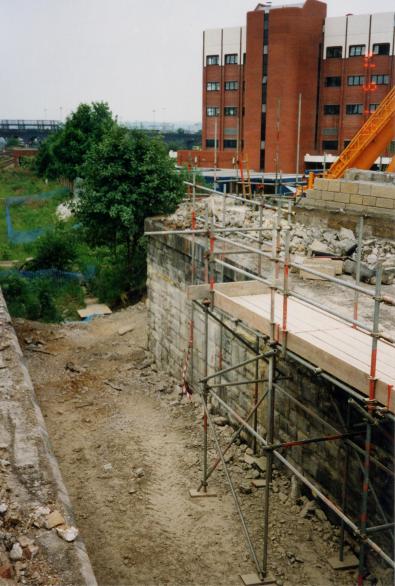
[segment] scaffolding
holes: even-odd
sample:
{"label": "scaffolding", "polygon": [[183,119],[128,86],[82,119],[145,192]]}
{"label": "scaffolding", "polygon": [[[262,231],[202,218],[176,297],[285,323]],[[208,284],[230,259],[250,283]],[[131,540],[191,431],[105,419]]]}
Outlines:
{"label": "scaffolding", "polygon": [[[238,512],[249,552],[256,569],[255,585],[274,583],[269,574],[268,558],[270,502],[274,461],[283,466],[313,493],[340,521],[339,560],[344,561],[346,530],[359,542],[358,585],[363,585],[366,569],[367,547],[373,551],[394,570],[395,562],[373,538],[377,532],[388,532],[394,540],[394,523],[387,516],[374,489],[371,472],[372,465],[393,478],[395,472],[372,455],[372,430],[385,434],[385,423],[394,423],[392,385],[388,385],[387,404],[379,402],[376,395],[378,341],[393,344],[394,340],[380,330],[380,308],[383,303],[395,306],[395,300],[382,294],[382,265],[377,266],[375,291],[360,285],[363,218],[359,221],[356,283],[351,283],[290,260],[290,226],[293,216],[293,201],[282,197],[274,197],[271,205],[267,198],[255,195],[250,199],[196,185],[195,175],[191,183],[186,183],[192,208],[190,229],[151,231],[145,233],[150,236],[181,234],[191,238],[191,290],[199,291],[199,295],[191,294],[192,306],[187,357],[183,373],[184,384],[199,393],[204,408],[202,452],[203,474],[197,490],[199,494],[208,494],[208,480],[221,464]],[[294,298],[341,320],[371,338],[369,384],[364,394],[287,348],[289,299]],[[226,453],[243,431],[249,435],[254,452],[263,453],[266,458],[266,483],[264,488],[263,549],[259,556],[254,546],[225,457]],[[255,338],[255,344],[238,332],[237,327],[229,324],[229,317],[215,304],[216,278],[221,282],[227,269],[240,276],[267,286],[270,292],[270,332],[266,335],[243,323]],[[341,503],[336,503],[315,483],[284,455],[290,449],[327,442],[341,442],[345,451]],[[336,427],[293,395],[282,381],[276,366],[280,360],[300,365],[341,391],[347,397],[345,414],[332,402],[341,428]],[[353,291],[353,316],[349,317],[290,288],[289,275],[291,268],[300,269]],[[297,408],[329,430],[326,435],[301,440],[277,441],[275,431],[275,415],[276,397],[284,394]],[[259,226],[240,228],[226,227],[227,204],[231,199],[259,210]],[[349,503],[350,455],[354,454],[363,477],[359,520],[355,521],[351,516]],[[226,447],[222,449],[209,409],[211,399],[238,425]],[[203,377],[195,381],[193,359],[195,310],[204,315],[204,360]],[[223,334],[225,330],[252,353],[252,357],[226,368],[222,366]],[[250,409],[243,418],[227,401],[228,388],[253,385]],[[220,330],[219,369],[209,373],[209,320],[219,324]],[[207,194],[222,198],[222,222],[215,222],[206,203],[204,217],[197,217],[196,202]],[[241,253],[257,255],[257,271],[247,270],[232,262],[224,260],[224,256]],[[372,325],[362,322],[357,313],[361,294],[371,299],[374,307]],[[204,284],[197,285],[196,237],[204,247]],[[252,364],[255,368],[253,377],[224,383],[223,376]],[[368,501],[370,497],[383,521],[378,525],[368,526]],[[274,212],[274,228],[263,228],[263,211],[266,207]],[[210,466],[208,457],[209,429],[218,455]],[[262,433],[262,422],[258,422],[258,409],[266,402],[265,438]],[[263,259],[269,260],[271,265],[270,276],[263,276]],[[281,298],[280,323],[276,322],[276,303]],[[271,243],[263,241],[264,230],[271,230]],[[262,360],[266,366],[266,377],[259,376]],[[363,435],[364,443],[362,448],[355,440]],[[288,220],[285,229],[280,226],[282,217]],[[280,232],[283,228],[285,232],[281,248]],[[243,234],[243,242],[231,237]],[[203,228],[197,228],[197,219],[203,223]]]}

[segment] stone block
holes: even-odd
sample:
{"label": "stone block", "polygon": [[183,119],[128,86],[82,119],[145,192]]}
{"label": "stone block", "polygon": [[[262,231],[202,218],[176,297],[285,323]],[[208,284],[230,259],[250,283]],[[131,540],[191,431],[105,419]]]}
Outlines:
{"label": "stone block", "polygon": [[363,199],[363,205],[366,206],[375,206],[376,204],[376,198],[371,196],[364,196]]}
{"label": "stone block", "polygon": [[357,194],[358,192],[358,183],[353,181],[342,180],[340,186],[340,191],[347,194]]}
{"label": "stone block", "polygon": [[362,213],[363,212],[366,210],[365,206],[361,204],[351,203],[345,205],[346,210],[354,211]]}
{"label": "stone block", "polygon": [[394,202],[395,200],[384,198],[378,198],[380,197],[376,198],[376,207],[383,208],[391,209],[391,211],[394,207]]}
{"label": "stone block", "polygon": [[372,196],[383,198],[386,198],[395,200],[395,185],[387,184],[385,185],[381,185],[372,183],[372,187],[371,192]]}
{"label": "stone block", "polygon": [[365,182],[358,182],[358,193],[361,195],[371,195],[372,187],[372,183],[367,181]]}
{"label": "stone block", "polygon": [[328,190],[328,191],[339,192],[340,190],[340,180],[327,180],[328,182],[327,186]]}
{"label": "stone block", "polygon": [[347,193],[342,192],[340,193],[336,193],[335,196],[335,202],[346,203],[350,203],[350,195]]}
{"label": "stone block", "polygon": [[324,191],[326,192],[322,192],[322,199],[328,201],[334,201],[334,199],[335,193],[330,191]]}
{"label": "stone block", "polygon": [[316,189],[323,190],[327,190],[328,188],[328,180],[323,178],[316,178],[314,182],[314,188]]}
{"label": "stone block", "polygon": [[321,200],[322,198],[322,191],[318,189],[314,189],[314,198],[317,200]]}
{"label": "stone block", "polygon": [[363,199],[361,195],[351,194],[350,197],[350,203],[353,204],[357,204],[362,205],[363,203]]}

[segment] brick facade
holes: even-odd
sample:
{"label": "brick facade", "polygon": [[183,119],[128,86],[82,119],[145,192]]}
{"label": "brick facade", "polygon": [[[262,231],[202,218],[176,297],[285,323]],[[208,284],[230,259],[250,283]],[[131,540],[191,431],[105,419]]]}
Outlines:
{"label": "brick facade", "polygon": [[[292,173],[304,171],[304,155],[338,154],[364,123],[375,104],[379,104],[394,84],[395,72],[393,13],[372,15],[351,15],[326,19],[327,4],[318,0],[305,0],[303,5],[278,7],[259,4],[256,9],[247,13],[246,27],[205,32],[203,38],[203,83],[202,150],[199,154],[182,151],[178,160],[181,165],[197,156],[200,166],[205,166],[232,167],[239,158],[247,160],[251,169],[257,171]],[[297,170],[298,101],[301,94],[301,121],[299,165]],[[388,54],[372,54],[378,42],[388,46]],[[341,57],[327,56],[332,44],[340,45]],[[353,43],[361,43],[362,49],[361,55],[351,56]],[[226,63],[227,51],[235,52],[237,63]],[[229,92],[226,82],[236,82],[238,87]],[[212,65],[207,57],[217,55],[218,63]],[[350,113],[347,108],[355,105],[359,111]],[[373,76],[386,76],[375,84]],[[228,107],[237,109],[230,116]],[[208,83],[217,83],[215,91]],[[218,108],[214,115],[210,108]],[[217,149],[213,144],[217,137]]]}

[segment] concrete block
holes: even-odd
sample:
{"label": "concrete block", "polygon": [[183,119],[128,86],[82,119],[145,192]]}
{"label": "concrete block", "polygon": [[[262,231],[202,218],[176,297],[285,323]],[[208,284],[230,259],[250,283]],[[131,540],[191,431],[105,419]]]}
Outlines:
{"label": "concrete block", "polygon": [[344,193],[344,192],[342,193],[336,193],[335,196],[335,202],[348,203],[350,203],[350,196],[348,193]]}
{"label": "concrete block", "polygon": [[370,182],[358,182],[358,193],[361,195],[371,195],[372,185]]}
{"label": "concrete block", "polygon": [[378,184],[372,183],[372,187],[371,192],[372,196],[383,198],[395,199],[395,185],[388,184],[384,185],[380,185]]}
{"label": "concrete block", "polygon": [[[336,269],[335,264],[331,265],[327,262],[323,263],[317,264],[312,267],[316,270],[329,276],[336,276]],[[306,280],[325,280],[325,278],[307,272],[301,269],[300,272],[300,277]]]}
{"label": "concrete block", "polygon": [[394,200],[386,198],[378,198],[380,197],[376,198],[376,207],[382,208],[393,209],[394,207]]}
{"label": "concrete block", "polygon": [[340,190],[340,180],[327,180],[328,182],[327,186],[328,190],[328,191],[339,192]]}
{"label": "concrete block", "polygon": [[322,191],[318,189],[314,189],[314,198],[317,200],[321,200],[322,198]]}
{"label": "concrete block", "polygon": [[363,205],[368,206],[372,206],[372,207],[376,205],[376,198],[371,196],[364,196],[363,199]]}
{"label": "concrete block", "polygon": [[326,191],[322,192],[322,199],[328,201],[334,201],[334,199],[335,193],[330,191]]}
{"label": "concrete block", "polygon": [[361,204],[351,203],[345,205],[346,210],[354,211],[362,213],[366,210],[365,206]]}
{"label": "concrete block", "polygon": [[327,202],[323,202],[323,207],[331,209],[335,209],[337,210],[344,207],[344,203],[343,206],[340,202],[332,201],[325,201]]}
{"label": "concrete block", "polygon": [[327,190],[328,188],[328,180],[323,178],[316,178],[314,184],[314,188],[316,189],[323,190]]}
{"label": "concrete block", "polygon": [[362,205],[363,203],[363,199],[361,195],[351,194],[350,197],[350,203],[353,204],[357,204]]}
{"label": "concrete block", "polygon": [[341,180],[340,190],[341,192],[349,194],[357,194],[358,192],[358,183],[353,181],[351,181],[343,180],[342,182]]}

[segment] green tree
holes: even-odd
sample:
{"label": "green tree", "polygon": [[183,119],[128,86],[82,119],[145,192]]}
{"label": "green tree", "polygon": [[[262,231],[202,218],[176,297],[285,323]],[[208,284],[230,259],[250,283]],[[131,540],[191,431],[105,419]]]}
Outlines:
{"label": "green tree", "polygon": [[76,111],[67,118],[65,125],[42,144],[37,155],[36,166],[37,172],[42,176],[50,178],[64,178],[72,182],[79,175],[86,156],[93,145],[100,141],[111,129],[115,123],[108,105],[102,102],[95,102],[91,104],[80,104]]}
{"label": "green tree", "polygon": [[182,177],[177,173],[173,162],[169,159],[166,148],[161,139],[148,137],[145,133],[139,130],[129,130],[116,125],[101,142],[94,145],[87,156],[83,167],[84,189],[75,209],[77,217],[86,229],[88,240],[95,245],[105,244],[111,246],[115,249],[126,250],[128,268],[132,269],[132,260],[141,245],[140,240],[143,234],[145,217],[154,215],[172,213],[183,196],[183,186]]}

